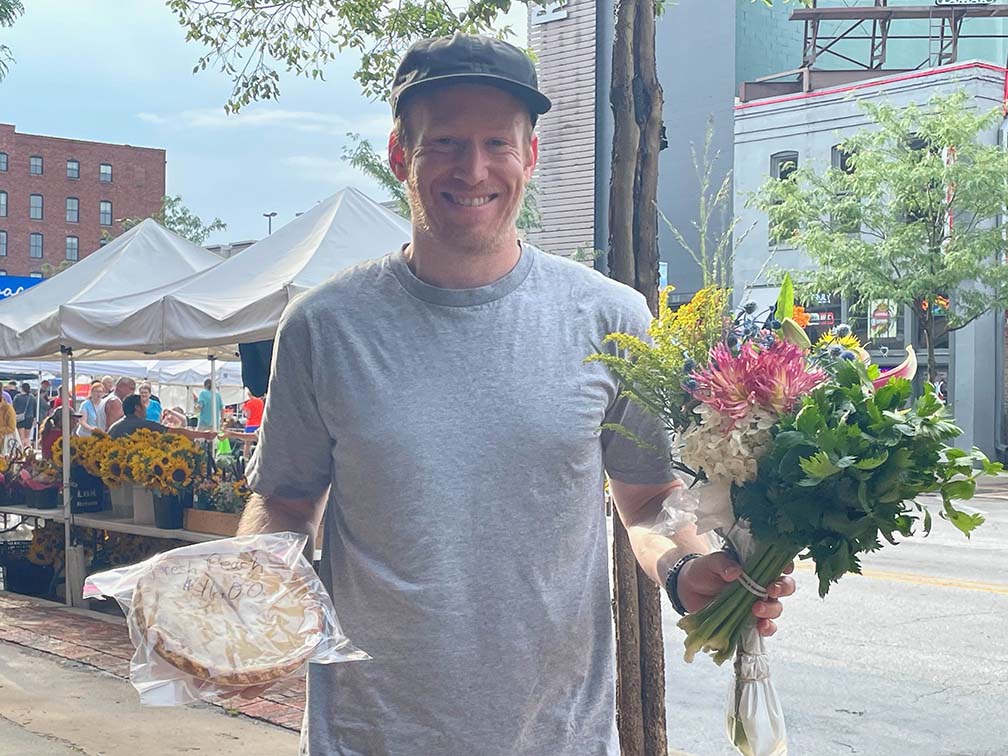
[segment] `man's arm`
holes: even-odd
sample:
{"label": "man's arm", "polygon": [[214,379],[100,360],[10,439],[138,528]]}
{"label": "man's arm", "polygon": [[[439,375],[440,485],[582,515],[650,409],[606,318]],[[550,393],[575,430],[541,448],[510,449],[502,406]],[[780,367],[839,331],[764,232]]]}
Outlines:
{"label": "man's arm", "polygon": [[121,399],[116,398],[108,401],[105,407],[106,427],[110,428],[113,424],[124,416]]}
{"label": "man's arm", "polygon": [[304,499],[287,499],[275,496],[264,497],[257,494],[252,495],[246,505],[237,532],[238,536],[288,531],[305,534],[309,539],[305,550],[307,558],[311,561],[315,551],[315,538],[323,515],[327,492],[316,500]]}
{"label": "man's arm", "polygon": [[[686,563],[681,569],[677,585],[679,597],[687,611],[694,612],[704,607],[741,574],[742,568],[723,551],[711,551],[709,544],[696,533],[695,525],[691,524],[678,529],[671,538],[655,533],[653,528],[661,511],[663,501],[682,484],[678,481],[662,484],[631,484],[610,480],[610,487],[617,511],[625,527],[636,558],[645,574],[663,589],[669,569],[682,557],[693,552],[704,555]],[[757,628],[761,635],[771,635],[777,630],[773,619],[780,616],[782,609],[779,598],[794,593],[795,583],[791,577],[782,577],[767,587],[769,599],[755,602],[753,613],[757,620]]]}
{"label": "man's arm", "polygon": [[195,441],[200,440],[207,440],[217,437],[213,431],[200,431],[183,427],[175,428],[162,425],[161,429],[166,432],[178,434]]}

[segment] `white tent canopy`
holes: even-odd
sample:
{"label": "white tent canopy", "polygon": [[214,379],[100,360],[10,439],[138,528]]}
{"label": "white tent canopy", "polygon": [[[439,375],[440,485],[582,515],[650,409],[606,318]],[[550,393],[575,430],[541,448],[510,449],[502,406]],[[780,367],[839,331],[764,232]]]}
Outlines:
{"label": "white tent canopy", "polygon": [[238,344],[273,338],[283,310],[293,297],[317,285],[339,271],[397,249],[410,240],[410,223],[351,187],[328,198],[266,238],[183,283],[107,301],[75,302],[62,308],[63,342],[76,349],[148,352],[168,357],[199,347],[225,358],[233,358]]}
{"label": "white tent canopy", "polygon": [[[106,361],[75,360],[74,368],[78,377],[86,375],[94,379],[107,375],[115,377],[128,376],[138,380],[146,380],[164,385],[199,386],[211,375],[211,365],[206,359],[198,360],[128,360]],[[0,374],[42,373],[44,377],[60,376],[62,362],[45,360],[26,360],[22,361],[0,361]],[[220,387],[242,387],[241,371],[236,363],[224,366],[217,365],[215,381]]]}
{"label": "white tent canopy", "polygon": [[151,219],[147,219],[61,273],[13,297],[0,301],[0,359],[59,358],[61,343],[66,343],[61,337],[60,307],[80,301],[99,302],[179,280],[220,264],[220,257],[174,234]]}

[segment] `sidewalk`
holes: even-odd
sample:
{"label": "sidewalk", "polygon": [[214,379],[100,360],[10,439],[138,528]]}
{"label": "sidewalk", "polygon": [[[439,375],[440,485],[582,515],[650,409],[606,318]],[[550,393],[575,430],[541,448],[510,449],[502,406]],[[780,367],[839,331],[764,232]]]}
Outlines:
{"label": "sidewalk", "polygon": [[[26,596],[0,591],[0,640],[42,652],[94,668],[126,680],[129,676],[129,662],[134,650],[129,640],[124,620],[66,607],[62,605]],[[302,680],[295,683],[276,686],[260,698],[234,703],[228,710],[299,733],[305,704],[305,684]]]}
{"label": "sidewalk", "polygon": [[1004,472],[996,476],[985,476],[978,478],[977,482],[976,495],[981,496],[983,495],[1001,497],[1001,496],[1008,497],[1008,472]]}

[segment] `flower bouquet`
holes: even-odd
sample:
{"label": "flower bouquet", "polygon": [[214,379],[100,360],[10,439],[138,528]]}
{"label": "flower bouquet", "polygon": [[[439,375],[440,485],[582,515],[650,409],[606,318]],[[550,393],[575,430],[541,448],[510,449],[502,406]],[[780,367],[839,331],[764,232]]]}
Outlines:
{"label": "flower bouquet", "polygon": [[750,302],[733,318],[727,312],[727,292],[707,289],[673,314],[664,303],[650,330],[653,345],[620,333],[610,337],[629,352],[629,358],[595,354],[621,378],[626,394],[662,419],[674,438],[673,464],[691,483],[666,504],[665,520],[680,526],[685,516],[695,519],[699,533],[716,529],[743,565],[743,576],[703,609],[682,619],[687,661],[703,650],[718,664],[735,657],[735,682],[729,698],[728,733],[738,751],[749,756],[770,756],[787,753],[783,717],[769,678],[762,638],[755,632],[752,606],[795,557],[814,561],[821,597],[843,574],[860,572],[860,555],[932,527],[931,512],[916,498],[926,493],[941,496],[940,515],[968,536],[984,519],[955,505],[972,497],[978,476],[1001,470],[978,450],[965,451],[948,445],[961,433],[929,382],[915,398],[911,382],[917,365],[912,347],[899,367],[882,373],[846,325],[840,324],[813,346],[796,318],[792,284],[786,279],[774,311],[760,314]]}

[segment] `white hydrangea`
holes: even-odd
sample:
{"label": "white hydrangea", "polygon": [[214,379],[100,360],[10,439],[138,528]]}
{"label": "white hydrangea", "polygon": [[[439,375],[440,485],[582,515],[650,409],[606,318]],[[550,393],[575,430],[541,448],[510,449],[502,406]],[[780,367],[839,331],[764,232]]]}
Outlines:
{"label": "white hydrangea", "polygon": [[705,404],[700,404],[695,411],[699,416],[699,422],[683,433],[680,440],[682,446],[681,455],[683,462],[694,470],[702,469],[712,483],[734,483],[740,485],[755,478],[757,473],[757,461],[770,450],[771,430],[778,418],[769,411],[753,406],[745,417],[737,421],[720,414]]}

